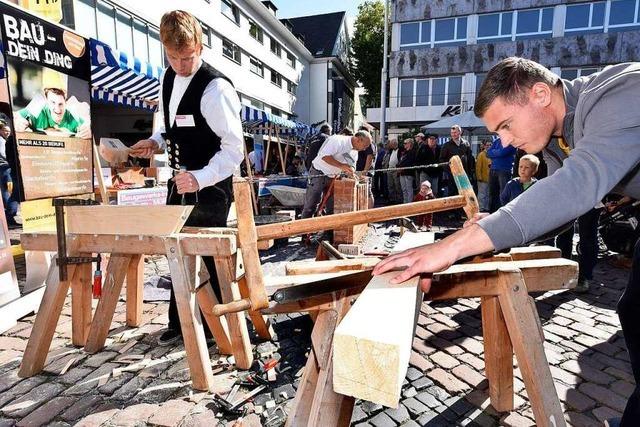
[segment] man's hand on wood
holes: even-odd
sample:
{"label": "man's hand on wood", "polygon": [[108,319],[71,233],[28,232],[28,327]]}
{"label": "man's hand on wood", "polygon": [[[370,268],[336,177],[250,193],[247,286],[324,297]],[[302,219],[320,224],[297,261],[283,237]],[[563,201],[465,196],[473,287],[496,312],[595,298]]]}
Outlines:
{"label": "man's hand on wood", "polygon": [[180,194],[191,193],[199,191],[199,185],[196,179],[191,173],[187,172],[182,172],[177,174],[173,179],[176,184],[177,192]]}
{"label": "man's hand on wood", "polygon": [[144,139],[146,140],[141,140],[129,148],[131,149],[130,156],[134,157],[145,158],[151,158],[156,152],[159,148],[158,143],[151,139]]}

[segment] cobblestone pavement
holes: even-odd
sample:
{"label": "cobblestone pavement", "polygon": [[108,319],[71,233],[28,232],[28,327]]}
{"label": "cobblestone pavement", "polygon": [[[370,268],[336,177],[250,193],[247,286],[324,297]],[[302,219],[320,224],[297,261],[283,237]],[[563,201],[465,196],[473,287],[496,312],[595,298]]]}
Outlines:
{"label": "cobblestone pavement", "polygon": [[[149,425],[211,426],[232,424],[233,418],[222,417],[210,394],[191,391],[183,345],[159,348],[154,341],[167,322],[167,303],[145,303],[143,326],[133,329],[125,327],[125,301],[119,301],[108,343],[103,351],[91,356],[71,346],[70,302],[68,298],[58,325],[45,371],[31,378],[17,378],[18,366],[33,324],[34,316],[22,319],[17,326],[0,336],[0,426],[72,425],[91,426],[126,426]],[[461,299],[456,301],[422,304],[408,372],[403,388],[400,406],[396,410],[365,402],[358,402],[353,413],[352,424],[363,427],[412,426],[494,425],[527,426],[535,424],[515,358],[515,412],[498,414],[489,404],[484,368],[479,299]],[[602,259],[595,271],[595,280],[603,284],[580,296],[570,291],[546,293],[535,298],[546,337],[545,350],[568,423],[574,426],[601,426],[604,419],[620,415],[634,386],[628,357],[615,310],[615,305],[626,283],[628,270]],[[261,342],[252,334],[256,358],[266,358],[272,352],[281,357],[277,380],[268,392],[259,395],[248,405],[243,426],[282,425],[282,409],[288,410],[297,386],[310,344],[311,321],[307,315],[280,315],[273,318],[277,339],[272,342]],[[297,244],[263,253],[263,261],[309,256],[311,252]],[[143,369],[113,375],[114,369],[126,366],[117,360],[128,355],[141,355],[147,362]],[[216,391],[224,396],[235,381],[235,372],[223,371],[216,375]],[[166,265],[161,257],[147,260],[146,276],[166,272]],[[210,352],[214,366],[224,360],[212,345]],[[134,339],[136,344],[122,353],[118,353]],[[267,264],[266,270],[275,271],[278,266]],[[59,375],[64,366],[69,366],[68,372]],[[238,396],[249,391],[241,389]]]}

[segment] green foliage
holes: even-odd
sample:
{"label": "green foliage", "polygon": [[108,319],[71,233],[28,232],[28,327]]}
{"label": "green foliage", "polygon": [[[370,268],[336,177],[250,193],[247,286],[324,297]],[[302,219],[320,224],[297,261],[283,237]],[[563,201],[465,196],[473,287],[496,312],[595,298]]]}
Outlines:
{"label": "green foliage", "polygon": [[353,59],[351,72],[364,87],[365,91],[363,108],[379,105],[381,85],[381,72],[383,64],[384,20],[384,2],[380,0],[367,0],[358,6],[358,15],[355,22],[355,28],[351,43]]}

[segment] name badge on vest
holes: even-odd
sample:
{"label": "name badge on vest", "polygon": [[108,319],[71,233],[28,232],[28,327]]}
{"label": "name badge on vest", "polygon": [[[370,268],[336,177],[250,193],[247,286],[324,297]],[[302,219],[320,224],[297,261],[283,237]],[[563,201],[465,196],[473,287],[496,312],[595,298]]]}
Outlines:
{"label": "name badge on vest", "polygon": [[195,125],[194,119],[193,115],[176,115],[175,120],[176,126],[179,127],[194,127]]}

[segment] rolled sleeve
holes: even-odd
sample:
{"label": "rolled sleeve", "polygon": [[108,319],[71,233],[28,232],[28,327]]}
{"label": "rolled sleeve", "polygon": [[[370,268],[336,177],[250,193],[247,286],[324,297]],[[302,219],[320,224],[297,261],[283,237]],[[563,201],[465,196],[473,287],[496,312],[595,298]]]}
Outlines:
{"label": "rolled sleeve", "polygon": [[201,101],[201,111],[210,128],[221,138],[221,149],[213,156],[205,167],[199,170],[190,171],[197,181],[201,189],[215,184],[231,176],[239,166],[244,158],[244,140],[240,115],[241,105],[237,93],[231,84],[223,79],[219,78],[213,80],[206,88]]}

